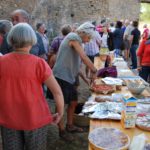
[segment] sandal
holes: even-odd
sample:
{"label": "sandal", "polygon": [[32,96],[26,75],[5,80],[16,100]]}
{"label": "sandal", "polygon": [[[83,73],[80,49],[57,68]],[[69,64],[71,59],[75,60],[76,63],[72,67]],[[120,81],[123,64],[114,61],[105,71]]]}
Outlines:
{"label": "sandal", "polygon": [[74,125],[66,125],[66,128],[67,132],[74,133],[83,133],[85,131],[83,129]]}

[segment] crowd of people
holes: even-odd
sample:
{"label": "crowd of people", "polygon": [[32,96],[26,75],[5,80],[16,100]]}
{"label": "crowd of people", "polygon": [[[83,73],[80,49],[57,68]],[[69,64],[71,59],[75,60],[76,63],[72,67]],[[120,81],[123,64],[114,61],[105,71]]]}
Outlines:
{"label": "crowd of people", "polygon": [[138,70],[139,74],[145,81],[149,82],[150,70],[150,55],[148,46],[149,48],[150,31],[147,25],[148,24],[144,24],[143,29],[143,31],[140,31],[139,26],[139,22],[135,20],[136,21],[131,21],[127,20],[123,21],[117,21],[115,26],[114,22],[109,24],[107,20],[101,20],[101,25],[97,26],[97,30],[100,33],[102,41],[100,48],[100,54],[107,50],[111,51],[113,50],[116,56],[121,55],[127,62],[129,66],[129,68]]}
{"label": "crowd of people", "polygon": [[[99,25],[95,25],[95,22],[86,22],[80,25],[77,23],[73,25],[65,24],[61,29],[62,35],[57,35],[50,44],[49,39],[46,34],[46,25],[40,22],[36,24],[36,30],[35,32],[30,24],[30,15],[25,10],[17,9],[11,13],[11,21],[5,20],[0,20],[0,51],[1,55],[0,60],[0,118],[1,132],[4,150],[24,150],[25,147],[28,150],[46,150],[47,134],[47,126],[51,123],[58,124],[59,136],[65,140],[69,141],[73,140],[73,136],[67,133],[79,132],[83,132],[83,129],[74,125],[73,118],[78,99],[78,95],[77,88],[79,84],[79,75],[89,85],[91,81],[96,78],[97,70],[94,66],[94,57],[95,57],[113,50],[116,57],[121,56],[128,62],[131,59],[132,64],[131,69],[139,69],[139,75],[147,82],[150,75],[150,48],[149,28],[145,25],[142,35],[138,27],[138,21],[119,21],[110,23],[106,18],[102,20]],[[52,114],[48,105],[45,95],[49,98],[55,100],[56,106],[55,114]],[[86,65],[85,76],[81,69],[83,63]],[[67,114],[67,124],[64,123],[64,109]]]}

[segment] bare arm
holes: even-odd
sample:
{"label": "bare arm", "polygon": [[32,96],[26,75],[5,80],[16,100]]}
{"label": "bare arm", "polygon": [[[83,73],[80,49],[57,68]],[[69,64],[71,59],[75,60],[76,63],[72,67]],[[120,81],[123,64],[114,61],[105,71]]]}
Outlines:
{"label": "bare arm", "polygon": [[89,67],[92,72],[95,73],[97,72],[97,70],[94,66],[94,65],[86,55],[82,47],[79,43],[80,42],[74,41],[70,41],[69,45],[74,48],[74,50],[78,53],[81,58],[81,59],[85,65]]}
{"label": "bare arm", "polygon": [[141,70],[141,57],[137,56],[137,68],[140,72]]}
{"label": "bare arm", "polygon": [[59,121],[55,123],[58,123],[62,116],[63,116],[64,108],[64,100],[62,92],[60,87],[53,75],[52,75],[44,82],[49,89],[52,93],[54,97],[54,101],[55,100],[58,113],[59,117],[58,120]]}
{"label": "bare arm", "polygon": [[140,66],[141,66],[141,57],[137,56],[137,65]]}
{"label": "bare arm", "polygon": [[84,76],[84,72],[83,74],[81,67],[80,69],[79,76],[82,78],[85,83],[87,83],[88,86],[90,83],[90,81]]}
{"label": "bare arm", "polygon": [[56,54],[53,53],[53,54],[49,57],[48,62],[49,65],[52,69],[56,61],[56,56],[57,58]]}

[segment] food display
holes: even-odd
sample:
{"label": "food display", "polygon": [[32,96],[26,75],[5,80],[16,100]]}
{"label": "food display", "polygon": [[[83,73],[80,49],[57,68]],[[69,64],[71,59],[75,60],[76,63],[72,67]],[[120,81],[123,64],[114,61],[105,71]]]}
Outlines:
{"label": "food display", "polygon": [[146,103],[137,103],[136,113],[139,114],[150,114],[150,105]]}
{"label": "food display", "polygon": [[[90,124],[90,131],[88,139],[89,139],[89,145],[91,150],[124,150],[129,148],[130,142],[129,135],[132,139],[135,136],[142,134],[146,137],[143,146],[143,150],[150,150],[150,143],[145,144],[146,142],[149,142],[150,136],[150,105],[149,87],[148,89],[149,84],[144,81],[143,79],[136,75],[130,70],[125,62],[121,62],[124,60],[119,60],[114,62],[117,68],[118,75],[117,78],[108,77],[108,76],[95,79],[97,80],[91,86],[93,101],[95,105],[89,108],[84,107],[85,114],[90,118],[92,118]],[[138,91],[139,95],[134,93],[132,89],[142,88],[144,86],[143,93]],[[132,87],[131,92],[129,88],[130,83]],[[130,130],[125,128],[135,128]],[[101,68],[104,66],[100,67]]]}
{"label": "food display", "polygon": [[110,85],[122,85],[123,80],[117,78],[109,77],[104,77],[106,78],[101,79],[105,84]]}
{"label": "food display", "polygon": [[103,94],[109,94],[115,92],[116,88],[115,90],[115,86],[111,85],[101,84],[94,84],[94,82],[91,86],[91,90],[96,93]]}
{"label": "food display", "polygon": [[96,96],[95,99],[96,102],[101,102],[112,101],[112,96],[106,96],[100,95],[102,96]]}
{"label": "food display", "polygon": [[[118,77],[130,77],[130,76],[133,76],[133,72],[130,69],[121,69],[121,68],[124,68],[120,66],[119,71],[118,71]],[[118,67],[118,66],[117,66]],[[118,69],[118,68],[117,69]]]}
{"label": "food display", "polygon": [[149,86],[149,83],[148,83],[139,76],[132,76],[128,77],[121,77],[119,78],[123,80],[123,85],[127,86],[126,85],[130,82],[133,82],[137,84],[142,84],[146,86]]}
{"label": "food display", "polygon": [[129,144],[130,144],[130,140],[128,136],[129,135],[127,135],[118,129],[114,128],[97,128],[95,129],[91,132],[90,133],[88,138],[90,143],[92,146],[97,148],[97,149],[114,150],[122,150],[128,148]]}
{"label": "food display", "polygon": [[150,104],[150,98],[145,98],[141,99],[137,99],[139,100],[136,102],[146,104]]}
{"label": "food display", "polygon": [[100,103],[95,103],[95,105],[90,106],[86,106],[86,104],[83,108],[82,113],[87,114],[90,118],[97,119],[108,119],[117,120],[121,120],[121,116],[122,106],[123,108],[122,103],[114,102],[102,102]]}
{"label": "food display", "polygon": [[136,122],[136,126],[144,130],[150,131],[150,114],[146,114],[142,113],[144,114],[138,114]]}

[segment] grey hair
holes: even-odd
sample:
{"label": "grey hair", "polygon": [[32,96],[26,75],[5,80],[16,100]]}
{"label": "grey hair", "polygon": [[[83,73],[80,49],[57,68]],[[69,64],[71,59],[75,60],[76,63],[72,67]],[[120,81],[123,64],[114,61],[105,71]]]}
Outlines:
{"label": "grey hair", "polygon": [[11,22],[8,20],[0,20],[0,34],[5,34],[9,32],[13,25],[12,22]]}
{"label": "grey hair", "polygon": [[9,45],[10,45],[15,48],[22,48],[28,46],[32,46],[36,44],[37,40],[36,35],[34,31],[30,25],[26,23],[18,23],[17,25],[13,26],[9,33],[8,34],[7,40]]}
{"label": "grey hair", "polygon": [[81,33],[81,32],[91,36],[94,36],[95,32],[95,26],[89,22],[86,22],[82,24],[75,30],[79,33]]}
{"label": "grey hair", "polygon": [[18,9],[14,11],[13,10],[12,15],[13,15],[17,13],[20,13],[24,19],[25,19],[28,24],[29,22],[31,17],[30,16],[28,12],[22,9]]}

